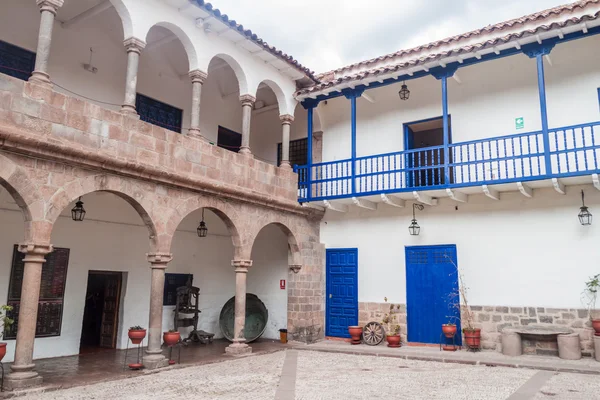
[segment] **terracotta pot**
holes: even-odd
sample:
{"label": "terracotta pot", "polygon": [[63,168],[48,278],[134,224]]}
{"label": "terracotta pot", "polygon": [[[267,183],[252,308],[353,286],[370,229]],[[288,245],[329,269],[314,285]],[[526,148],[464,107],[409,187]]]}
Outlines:
{"label": "terracotta pot", "polygon": [[595,335],[596,335],[600,336],[600,319],[593,319],[592,322],[592,326],[595,331]]}
{"label": "terracotta pot", "polygon": [[2,361],[2,360],[6,354],[6,351],[7,343],[0,343],[0,361]]}
{"label": "terracotta pot", "polygon": [[351,344],[356,345],[361,343],[361,337],[363,332],[363,328],[360,326],[349,326],[348,329],[350,335],[352,340],[351,339]]}
{"label": "terracotta pot", "polygon": [[444,335],[448,338],[453,338],[456,333],[457,329],[456,325],[443,324],[442,327],[442,331]]}
{"label": "terracotta pot", "polygon": [[176,344],[180,341],[180,332],[164,332],[163,335],[163,339],[164,343],[168,346],[172,346]]}
{"label": "terracotta pot", "polygon": [[401,347],[401,339],[400,335],[387,335],[386,338],[388,343],[388,347],[397,348]]}
{"label": "terracotta pot", "polygon": [[128,335],[132,342],[132,343],[136,345],[141,343],[146,336],[146,331],[147,330],[144,329],[140,330],[130,330],[128,331]]}
{"label": "terracotta pot", "polygon": [[481,329],[475,329],[473,330],[464,330],[464,336],[466,344],[470,349],[478,349],[480,348],[481,336]]}

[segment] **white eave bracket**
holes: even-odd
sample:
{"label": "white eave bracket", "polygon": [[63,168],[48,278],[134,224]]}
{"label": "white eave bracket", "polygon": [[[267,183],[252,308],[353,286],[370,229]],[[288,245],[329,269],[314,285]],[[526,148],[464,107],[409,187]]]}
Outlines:
{"label": "white eave bracket", "polygon": [[398,196],[382,194],[381,195],[382,202],[388,205],[395,207],[401,208],[405,207],[405,202],[403,199],[396,197]]}
{"label": "white eave bracket", "polygon": [[598,174],[592,174],[592,179],[594,187],[598,190],[600,190],[600,178]]}
{"label": "white eave bracket", "polygon": [[451,189],[446,189],[446,192],[451,199],[457,202],[466,203],[468,200],[468,196],[464,193],[456,191],[454,191]]}
{"label": "white eave bracket", "polygon": [[329,201],[324,199],[323,203],[326,209],[337,212],[345,213],[348,212],[348,206],[343,204],[333,204]]}
{"label": "white eave bracket", "polygon": [[423,193],[415,191],[413,191],[413,195],[416,201],[430,206],[435,206],[438,204],[438,200],[427,195]]}
{"label": "white eave bracket", "polygon": [[487,185],[483,185],[482,188],[484,194],[488,197],[492,199],[497,201],[500,200],[500,193],[494,189],[491,188]]}
{"label": "white eave bracket", "polygon": [[377,204],[371,201],[365,199],[361,199],[356,197],[352,197],[353,204],[360,208],[362,208],[374,211],[377,210]]}
{"label": "white eave bracket", "polygon": [[517,186],[519,190],[524,196],[528,198],[532,198],[533,196],[533,189],[521,182],[517,182]]}
{"label": "white eave bracket", "polygon": [[553,187],[559,194],[564,195],[566,194],[565,186],[556,178],[552,178]]}

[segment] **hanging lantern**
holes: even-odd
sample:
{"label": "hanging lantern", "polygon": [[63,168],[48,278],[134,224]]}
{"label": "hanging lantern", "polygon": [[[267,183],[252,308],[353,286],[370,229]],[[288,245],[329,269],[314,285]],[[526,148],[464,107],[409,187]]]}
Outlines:
{"label": "hanging lantern", "polygon": [[404,81],[399,92],[399,96],[401,100],[408,100],[410,95],[410,91]]}
{"label": "hanging lantern", "polygon": [[585,226],[593,224],[592,223],[592,215],[589,211],[587,206],[585,206],[584,199],[584,194],[583,189],[581,193],[582,195],[582,207],[580,207],[580,212],[578,216],[580,223]]}
{"label": "hanging lantern", "polygon": [[80,222],[84,220],[86,213],[86,212],[83,206],[84,203],[81,201],[81,197],[79,197],[79,199],[76,203],[75,207],[71,210],[72,216],[73,221],[77,221]]}
{"label": "hanging lantern", "polygon": [[202,219],[197,229],[197,232],[198,236],[202,238],[207,237],[208,230],[206,224],[204,220],[204,207],[202,210]]}
{"label": "hanging lantern", "polygon": [[420,234],[420,227],[417,222],[415,214],[415,209],[419,209],[421,212],[424,208],[424,206],[420,204],[413,203],[413,218],[409,227],[409,231],[410,235],[416,236]]}

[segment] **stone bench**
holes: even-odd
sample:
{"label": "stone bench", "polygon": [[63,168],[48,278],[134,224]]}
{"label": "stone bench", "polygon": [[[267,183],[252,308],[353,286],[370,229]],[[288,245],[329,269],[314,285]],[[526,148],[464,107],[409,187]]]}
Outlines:
{"label": "stone bench", "polygon": [[558,344],[558,349],[559,357],[566,359],[577,359],[581,358],[581,351],[579,337],[572,329],[562,326],[534,325],[529,325],[525,326],[505,327],[502,331],[502,354],[509,356],[517,356],[522,355],[522,340],[521,335],[548,336],[555,336]]}

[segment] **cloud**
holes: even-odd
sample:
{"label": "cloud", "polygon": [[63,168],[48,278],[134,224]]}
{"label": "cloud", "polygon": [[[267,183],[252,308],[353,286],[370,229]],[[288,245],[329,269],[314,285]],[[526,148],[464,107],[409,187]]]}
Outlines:
{"label": "cloud", "polygon": [[215,0],[213,5],[229,16],[253,31],[269,43],[293,56],[306,66],[318,72],[323,72],[357,62],[461,33],[563,4],[564,0],[361,0]]}

